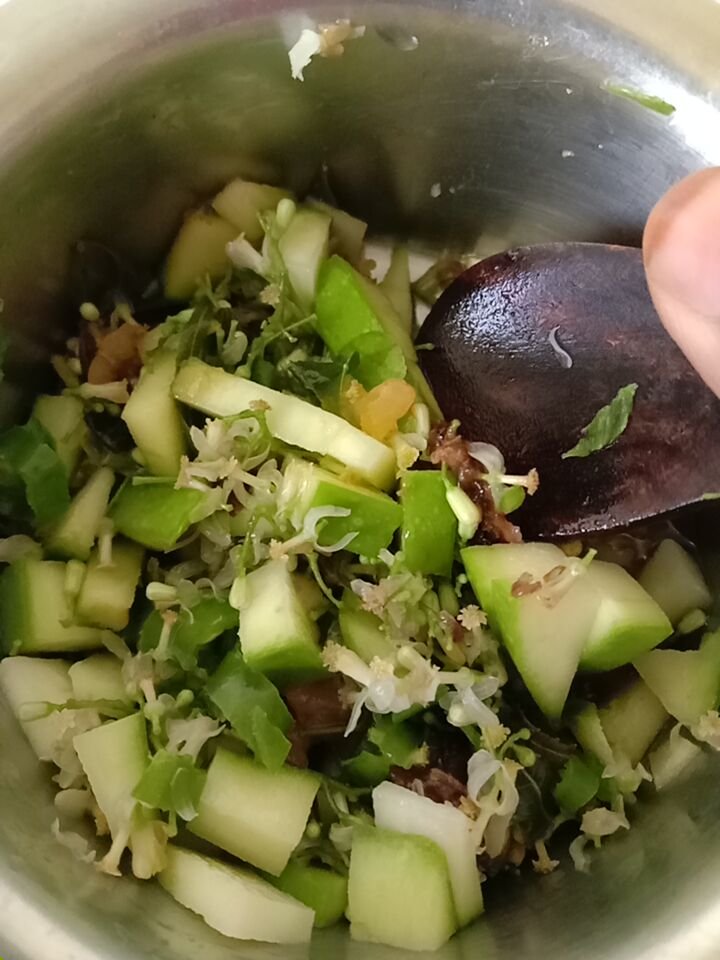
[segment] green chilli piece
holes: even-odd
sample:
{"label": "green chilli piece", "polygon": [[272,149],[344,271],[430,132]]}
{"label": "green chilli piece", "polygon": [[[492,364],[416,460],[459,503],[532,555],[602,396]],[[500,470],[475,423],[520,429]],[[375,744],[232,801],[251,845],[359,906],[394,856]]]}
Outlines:
{"label": "green chilli piece", "polygon": [[247,744],[261,763],[267,768],[276,769],[283,765],[292,746],[285,735],[292,727],[292,717],[274,684],[262,674],[248,666],[240,651],[236,649],[227,654],[217,669],[208,680],[206,688],[207,695],[224,719],[228,721],[237,735]]}
{"label": "green chilli piece", "polygon": [[350,537],[345,547],[350,552],[373,559],[385,548],[390,545],[403,517],[402,507],[390,497],[375,490],[347,481],[312,463],[295,458],[290,461],[285,469],[285,487],[287,494],[285,510],[296,529],[301,529],[305,518],[310,510],[328,507],[347,512],[345,516],[327,516],[319,521],[317,527],[317,541],[320,546],[330,547]]}
{"label": "green chilli piece", "polygon": [[186,488],[176,489],[173,480],[158,483],[136,484],[131,481],[126,482],[112,501],[110,514],[116,531],[152,550],[170,551],[187,530],[203,513],[207,494],[198,490]]}
{"label": "green chilli piece", "polygon": [[428,576],[434,575],[449,578],[452,572],[458,532],[457,518],[447,502],[445,481],[440,471],[412,471],[405,474],[401,481],[399,495],[403,510],[402,535],[402,549],[406,565],[412,572]]}

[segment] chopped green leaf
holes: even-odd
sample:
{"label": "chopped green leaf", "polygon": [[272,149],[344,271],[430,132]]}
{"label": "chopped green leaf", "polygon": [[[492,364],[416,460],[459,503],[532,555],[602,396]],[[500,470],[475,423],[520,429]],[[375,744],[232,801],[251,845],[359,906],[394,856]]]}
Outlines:
{"label": "chopped green leaf", "polygon": [[398,713],[394,713],[390,715],[390,718],[394,724],[399,724],[403,723],[407,720],[412,718],[423,712],[425,708],[423,704],[414,704],[408,708],[408,709]]}
{"label": "chopped green leaf", "polygon": [[621,388],[609,404],[601,408],[587,426],[583,428],[581,438],[573,448],[562,454],[562,459],[585,457],[594,452],[607,448],[623,433],[626,428],[633,409],[634,398],[639,385],[632,383]]}
{"label": "chopped green leaf", "polygon": [[400,347],[394,346],[379,353],[372,353],[364,354],[359,351],[350,364],[350,369],[353,374],[363,385],[369,389],[390,379],[404,379],[408,371],[406,359]]}
{"label": "chopped green leaf", "polygon": [[601,771],[598,764],[590,762],[578,756],[573,756],[566,763],[560,780],[555,788],[554,795],[557,802],[563,812],[574,814],[592,800],[596,795],[601,783]]}
{"label": "chopped green leaf", "polygon": [[[233,361],[237,347],[234,340],[242,328],[262,319],[267,315],[267,309],[256,299],[266,282],[244,271],[229,272],[213,289],[206,278],[199,286],[191,306],[166,318],[164,322],[155,327],[147,340],[147,348],[153,350],[159,347],[173,351],[181,361],[192,356],[205,355],[214,342],[223,366],[235,367],[240,360]],[[244,344],[239,347],[242,354],[248,339],[243,335]]]}
{"label": "chopped green leaf", "polygon": [[207,684],[207,693],[211,701],[237,734],[250,748],[260,762],[271,769],[279,768],[284,762],[292,746],[285,735],[292,725],[292,718],[276,687],[263,675],[249,667],[245,662],[239,650],[233,650],[226,656]]}
{"label": "chopped green leaf", "polygon": [[135,798],[148,807],[170,813],[174,813],[187,821],[194,819],[202,791],[205,785],[206,773],[195,766],[191,756],[170,753],[166,750],[160,750],[152,758],[133,794]]}
{"label": "chopped green leaf", "polygon": [[63,514],[70,504],[67,471],[52,444],[49,436],[37,421],[31,419],[26,425],[12,427],[0,436],[0,485],[3,489],[2,500],[21,505],[24,498],[32,511],[38,525],[48,524]]}
{"label": "chopped green leaf", "polygon": [[611,806],[616,802],[621,793],[619,789],[617,779],[613,777],[601,777],[599,786],[597,792],[597,800],[601,803]]}
{"label": "chopped green leaf", "polygon": [[289,742],[280,727],[272,723],[264,709],[256,705],[251,712],[251,726],[253,742],[251,746],[258,760],[269,769],[276,769],[282,766],[287,757]]}
{"label": "chopped green leaf", "polygon": [[408,769],[413,766],[428,764],[428,750],[427,745],[422,745],[420,737],[409,723],[394,723],[390,716],[377,716],[374,725],[368,733],[368,738],[393,765]]}
{"label": "chopped green leaf", "polygon": [[342,770],[343,778],[354,785],[366,787],[374,787],[389,777],[391,763],[386,757],[368,750],[363,750],[355,756],[342,763]]}
{"label": "chopped green leaf", "polygon": [[161,347],[175,352],[179,360],[185,360],[200,353],[202,345],[209,334],[213,316],[213,307],[206,301],[202,301],[195,306],[181,311],[169,317],[153,331],[151,340],[152,348]]}
{"label": "chopped green leaf", "polygon": [[375,717],[374,723],[369,731],[365,745],[358,754],[342,763],[343,778],[352,784],[364,787],[376,786],[388,777],[392,766],[398,766],[407,769],[414,766],[425,766],[428,762],[428,747],[422,743],[421,735],[410,722],[397,722],[393,715]]}
{"label": "chopped green leaf", "polygon": [[28,503],[34,514],[38,524],[42,526],[53,521],[63,514],[70,505],[67,472],[53,447],[43,443],[36,448],[19,471],[25,482]]}
{"label": "chopped green leaf", "polygon": [[274,311],[262,324],[260,331],[252,338],[244,363],[236,369],[237,375],[251,377],[259,382],[265,382],[273,368],[285,361],[290,355],[305,352],[305,356],[313,355],[317,352],[318,340],[311,318],[293,302],[290,285],[285,278],[275,284],[271,284],[264,293],[272,289]]}
{"label": "chopped green leaf", "polygon": [[[199,651],[226,631],[233,629],[237,630],[238,622],[238,614],[227,601],[211,597],[202,599],[189,610],[181,609],[172,628],[164,652],[165,657],[178,663],[183,670],[193,670],[197,665]],[[161,636],[163,624],[162,615],[155,609],[147,618],[143,624],[139,640],[139,648],[141,652],[148,652],[156,648]]]}
{"label": "chopped green leaf", "polygon": [[659,97],[626,86],[607,83],[605,86],[609,93],[627,99],[663,116],[670,116],[676,111],[676,107]]}
{"label": "chopped green leaf", "polygon": [[710,501],[720,499],[720,492],[707,492],[702,495],[701,499],[704,501]]}
{"label": "chopped green leaf", "polygon": [[309,357],[305,359],[289,359],[283,370],[294,393],[310,397],[322,403],[329,392],[336,392],[347,368],[347,361],[325,357]]}
{"label": "chopped green leaf", "polygon": [[275,365],[261,357],[259,357],[252,363],[251,378],[261,385],[273,388],[276,382],[276,370]]}

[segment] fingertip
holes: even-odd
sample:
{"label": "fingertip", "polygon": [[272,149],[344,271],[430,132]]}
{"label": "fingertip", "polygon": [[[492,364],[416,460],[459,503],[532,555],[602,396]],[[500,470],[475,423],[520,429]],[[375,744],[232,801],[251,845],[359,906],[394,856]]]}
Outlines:
{"label": "fingertip", "polygon": [[[643,251],[649,287],[656,302],[669,298],[684,305],[691,314],[720,320],[720,168],[710,168],[687,177],[664,195],[650,214],[643,237]],[[665,324],[674,326],[672,319],[662,315]]]}

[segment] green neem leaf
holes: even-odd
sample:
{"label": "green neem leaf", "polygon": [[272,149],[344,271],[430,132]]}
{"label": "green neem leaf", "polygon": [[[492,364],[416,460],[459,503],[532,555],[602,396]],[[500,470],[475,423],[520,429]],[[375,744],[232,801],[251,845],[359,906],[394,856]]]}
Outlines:
{"label": "green neem leaf", "polygon": [[393,765],[408,769],[413,766],[424,765],[428,763],[428,746],[421,743],[421,738],[409,723],[394,723],[390,716],[377,716],[374,725],[368,733],[368,740],[376,746],[384,757]]}
{"label": "green neem leaf", "polygon": [[638,388],[638,384],[632,383],[619,389],[616,395],[610,403],[600,409],[588,425],[583,428],[581,438],[573,448],[562,454],[562,459],[581,457],[585,457],[594,452],[607,448],[623,433],[626,428],[633,409],[635,395]]}
{"label": "green neem leaf", "polygon": [[289,376],[296,380],[307,391],[320,396],[324,388],[344,373],[346,365],[344,361],[328,357],[309,357],[305,359],[291,360],[288,364],[287,368]]}
{"label": "green neem leaf", "polygon": [[609,93],[626,99],[636,103],[647,109],[666,117],[671,115],[676,111],[676,107],[661,98],[654,95],[648,94],[630,87],[607,83],[605,87]]}
{"label": "green neem leaf", "polygon": [[337,394],[347,370],[347,361],[328,357],[312,357],[294,360],[290,358],[279,365],[289,388],[298,395],[308,397],[323,404],[330,394]]}
{"label": "green neem leaf", "polygon": [[276,687],[263,675],[249,667],[245,662],[239,650],[232,650],[224,659],[207,684],[207,695],[236,733],[251,749],[259,761],[271,768],[277,768],[284,762],[291,748],[290,742],[285,735],[292,725],[292,718]]}
{"label": "green neem leaf", "polygon": [[191,757],[162,750],[155,754],[132,795],[147,807],[170,813],[174,813],[187,821],[194,819],[207,774],[196,767]]}

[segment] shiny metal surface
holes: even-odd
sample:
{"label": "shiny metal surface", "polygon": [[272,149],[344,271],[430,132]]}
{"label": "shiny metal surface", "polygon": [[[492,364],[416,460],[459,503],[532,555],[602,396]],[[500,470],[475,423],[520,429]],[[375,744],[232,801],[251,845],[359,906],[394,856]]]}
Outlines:
{"label": "shiny metal surface", "polygon": [[[309,10],[311,20],[347,16],[378,30],[349,45],[345,58],[311,65],[304,85],[291,81],[285,51],[302,26],[304,8],[291,3],[232,0],[0,0],[0,294],[6,302],[2,320],[14,335],[13,370],[0,398],[6,418],[21,405],[67,315],[62,298],[69,242],[91,234],[152,261],[172,233],[183,206],[236,173],[291,181],[302,189],[325,163],[340,202],[368,216],[375,230],[411,237],[418,245],[496,248],[506,241],[637,239],[646,213],[659,194],[682,174],[720,159],[720,6],[712,0],[501,0],[318,4]],[[720,955],[720,802],[717,759],[710,757],[687,784],[641,807],[632,832],[607,845],[586,877],[567,866],[534,884],[507,879],[488,893],[488,918],[448,946],[440,959],[535,960],[713,960]],[[52,840],[50,790],[5,709],[0,705],[0,951],[5,960],[245,960],[302,957],[306,951],[230,943],[175,905],[156,886],[101,879]],[[608,78],[657,93],[679,108],[669,121],[609,95],[600,85]],[[334,930],[315,939],[312,957],[384,960],[397,953],[352,943]],[[417,49],[407,51],[406,32],[418,38]]]}

